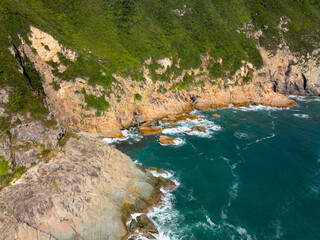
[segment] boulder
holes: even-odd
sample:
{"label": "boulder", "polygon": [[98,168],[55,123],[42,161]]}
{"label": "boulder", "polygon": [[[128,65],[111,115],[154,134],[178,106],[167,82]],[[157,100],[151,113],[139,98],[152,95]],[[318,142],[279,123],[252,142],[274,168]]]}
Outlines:
{"label": "boulder", "polygon": [[145,233],[149,232],[150,233],[154,233],[158,234],[159,233],[156,227],[155,226],[148,217],[144,214],[143,214],[139,216],[138,215],[137,220],[140,229],[139,230],[139,231]]}
{"label": "boulder", "polygon": [[201,132],[206,133],[206,128],[203,126],[194,126],[191,128],[193,131],[197,131]]}
{"label": "boulder", "polygon": [[164,190],[172,190],[176,188],[177,187],[175,183],[171,180],[167,178],[161,177],[160,175],[159,180],[159,182]]}
{"label": "boulder", "polygon": [[134,219],[133,219],[130,224],[129,227],[129,231],[132,233],[136,231],[139,227],[137,221]]}
{"label": "boulder", "polygon": [[161,144],[168,145],[174,145],[174,142],[175,138],[167,136],[161,135],[159,139],[159,141]]}
{"label": "boulder", "polygon": [[178,114],[174,115],[169,115],[169,116],[162,119],[163,124],[164,123],[168,123],[173,124],[177,123],[181,121],[186,121],[188,119],[192,120],[197,119],[198,119],[198,116],[197,115],[185,114]]}
{"label": "boulder", "polygon": [[213,117],[220,117],[222,116],[216,113],[211,115]]}
{"label": "boulder", "polygon": [[147,135],[151,135],[162,132],[162,129],[160,129],[156,127],[140,127],[138,128],[141,134]]}

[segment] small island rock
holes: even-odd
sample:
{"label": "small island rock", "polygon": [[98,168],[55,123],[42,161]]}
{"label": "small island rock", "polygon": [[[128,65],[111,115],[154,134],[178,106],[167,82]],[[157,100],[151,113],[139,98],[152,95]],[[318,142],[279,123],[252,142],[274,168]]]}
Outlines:
{"label": "small island rock", "polygon": [[206,133],[206,128],[203,126],[194,126],[191,128],[193,131],[197,131],[201,132]]}
{"label": "small island rock", "polygon": [[174,142],[175,138],[167,136],[161,135],[159,139],[159,141],[161,144],[168,145],[174,145]]}

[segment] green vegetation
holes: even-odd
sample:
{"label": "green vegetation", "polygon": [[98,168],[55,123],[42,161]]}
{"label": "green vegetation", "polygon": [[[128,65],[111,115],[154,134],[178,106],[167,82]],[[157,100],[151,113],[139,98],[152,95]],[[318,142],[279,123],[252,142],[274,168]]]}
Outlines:
{"label": "green vegetation", "polygon": [[0,157],[0,189],[8,185],[15,179],[17,180],[20,179],[21,175],[27,170],[26,167],[22,167],[16,168],[10,173],[7,172],[11,169],[10,168],[8,161],[5,161],[5,158],[2,154]]}
{"label": "green vegetation", "polygon": [[1,177],[6,174],[6,172],[10,169],[8,161],[5,161],[5,159],[3,155],[1,155],[0,158],[0,177]]}
{"label": "green vegetation", "polygon": [[163,94],[167,92],[167,89],[163,86],[161,85],[157,91],[158,93],[162,93]]}
{"label": "green vegetation", "polygon": [[184,76],[182,81],[177,83],[174,83],[171,88],[173,90],[177,89],[181,90],[189,88],[191,86],[193,86],[204,85],[204,81],[197,81],[199,82],[194,81],[194,74],[192,73],[191,75],[187,73]]}
{"label": "green vegetation", "polygon": [[67,142],[70,138],[74,138],[78,139],[80,138],[77,134],[68,132],[65,132],[64,136],[60,139],[58,143],[61,147],[65,146]]}
{"label": "green vegetation", "polygon": [[61,88],[59,83],[53,80],[50,84],[54,89],[55,90],[57,91]]}
{"label": "green vegetation", "polygon": [[85,97],[85,102],[86,102],[88,107],[94,108],[98,110],[99,111],[107,110],[109,108],[109,104],[105,99],[105,95],[103,95],[99,97],[97,97],[93,95],[88,95],[83,87],[82,91]]}
{"label": "green vegetation", "polygon": [[51,151],[51,149],[43,149],[41,153],[43,157],[44,156],[47,156]]}
{"label": "green vegetation", "polygon": [[134,96],[134,99],[140,101],[142,98],[142,96],[138,93],[137,92]]}
{"label": "green vegetation", "polygon": [[[172,57],[174,63],[167,73],[160,75],[154,73],[157,64],[154,60],[149,68],[155,80],[168,81],[170,74],[179,75],[183,69],[199,67],[201,63],[200,56],[208,53],[216,60],[222,58],[222,65],[212,64],[209,72],[214,78],[231,75],[240,67],[242,60],[251,62],[258,68],[262,66],[262,59],[256,47],[257,43],[271,50],[275,50],[283,35],[290,48],[303,54],[310,52],[319,45],[320,11],[319,0],[285,0],[281,1],[267,0],[153,0],[146,1],[138,0],[72,0],[60,0],[56,2],[49,0],[2,0],[0,8],[0,18],[3,36],[10,34],[15,44],[19,44],[18,33],[26,39],[31,24],[51,34],[67,47],[76,50],[80,57],[74,62],[69,61],[61,53],[60,61],[69,68],[63,73],[59,73],[54,66],[54,73],[67,81],[78,77],[87,78],[92,85],[99,84],[103,86],[109,94],[111,82],[116,82],[111,73],[126,75],[130,74],[136,81],[145,81],[139,68],[144,61],[149,58],[156,59],[164,57]],[[257,41],[247,38],[244,26],[251,31],[263,30],[263,34]],[[284,16],[289,19],[287,26],[288,32],[280,33],[278,27],[280,19]],[[180,58],[180,68],[174,66]],[[19,109],[19,99],[15,99]]]}

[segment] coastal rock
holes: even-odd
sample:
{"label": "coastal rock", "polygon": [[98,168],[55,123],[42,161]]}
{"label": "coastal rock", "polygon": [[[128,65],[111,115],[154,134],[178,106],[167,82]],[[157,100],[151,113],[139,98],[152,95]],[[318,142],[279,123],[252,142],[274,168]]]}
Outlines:
{"label": "coastal rock", "polygon": [[139,226],[139,231],[145,233],[149,232],[150,233],[154,233],[158,234],[159,233],[156,227],[155,226],[148,217],[144,214],[141,215],[137,217],[137,222]]}
{"label": "coastal rock", "polygon": [[204,133],[206,133],[206,128],[203,126],[193,126],[191,129],[194,131],[198,131]]}
{"label": "coastal rock", "polygon": [[173,181],[167,178],[165,178],[160,176],[158,179],[159,179],[159,182],[164,190],[172,190],[176,188],[178,186]]}
{"label": "coastal rock", "polygon": [[168,145],[174,145],[174,142],[175,138],[167,136],[161,135],[159,139],[159,141],[161,144]]}
{"label": "coastal rock", "polygon": [[213,117],[221,117],[219,114],[215,113],[215,114],[210,115]]}
{"label": "coastal rock", "polygon": [[151,135],[155,134],[163,132],[161,131],[163,130],[156,127],[138,127],[139,130],[141,134],[147,135]]}
{"label": "coastal rock", "polygon": [[143,233],[142,236],[148,239],[156,239],[156,237],[149,233]]}
{"label": "coastal rock", "polygon": [[[63,150],[55,149],[55,153],[47,163],[42,162],[31,168],[18,180],[14,183],[0,191],[1,204],[5,207],[0,209],[0,237],[10,240],[39,239],[50,239],[69,240],[78,238],[85,239],[121,239],[129,233],[125,224],[127,215],[134,212],[132,208],[144,212],[160,199],[159,182],[150,172],[134,164],[131,159],[98,138],[84,137],[70,138]],[[139,222],[139,227],[143,227],[148,232],[157,232],[153,225],[143,216]]]}
{"label": "coastal rock", "polygon": [[132,233],[139,229],[139,226],[136,220],[134,219],[133,219],[130,224],[129,227],[129,231]]}
{"label": "coastal rock", "polygon": [[165,123],[174,124],[179,122],[189,120],[187,119],[193,120],[198,118],[198,116],[197,115],[185,114],[178,114],[174,115],[171,115],[167,117],[161,119],[162,123]]}

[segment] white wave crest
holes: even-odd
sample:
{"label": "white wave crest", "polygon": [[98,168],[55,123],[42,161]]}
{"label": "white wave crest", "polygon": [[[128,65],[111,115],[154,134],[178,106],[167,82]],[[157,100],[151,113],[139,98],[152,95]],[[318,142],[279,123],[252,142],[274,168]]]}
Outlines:
{"label": "white wave crest", "polygon": [[260,110],[274,111],[286,109],[286,108],[271,107],[267,106],[259,105],[249,105],[249,107],[243,107],[235,108],[238,110],[247,112],[245,111],[262,111]]}
{"label": "white wave crest", "polygon": [[131,140],[136,142],[141,140],[143,138],[142,134],[139,133],[137,129],[131,129],[129,130],[123,130],[122,133],[124,136],[124,138],[103,138],[103,141],[105,141],[109,144],[112,144],[117,143],[122,141]]}
{"label": "white wave crest", "polygon": [[294,114],[292,115],[299,118],[302,118],[307,119],[311,117],[307,114]]}
{"label": "white wave crest", "polygon": [[[152,234],[159,240],[177,240],[181,239],[181,233],[177,230],[178,224],[174,224],[184,220],[183,216],[178,210],[174,209],[174,203],[175,197],[172,192],[174,190],[168,190],[160,189],[164,196],[161,200],[159,204],[152,209],[147,215],[153,222],[158,230],[160,234]],[[171,179],[176,185],[177,187],[181,184],[178,179],[174,177],[174,173],[172,172],[164,171],[160,173],[152,170],[151,173],[156,177],[162,177]],[[131,215],[131,218],[134,219],[143,213],[136,213]],[[139,236],[139,239],[147,239],[140,234],[134,233]],[[131,225],[130,224],[131,220],[127,221],[127,226]],[[134,161],[138,163],[138,161]]]}
{"label": "white wave crest", "polygon": [[172,135],[186,132],[187,131],[191,131],[191,128],[187,127],[182,126],[184,127],[170,128],[165,129],[161,132],[164,134],[168,134]]}

